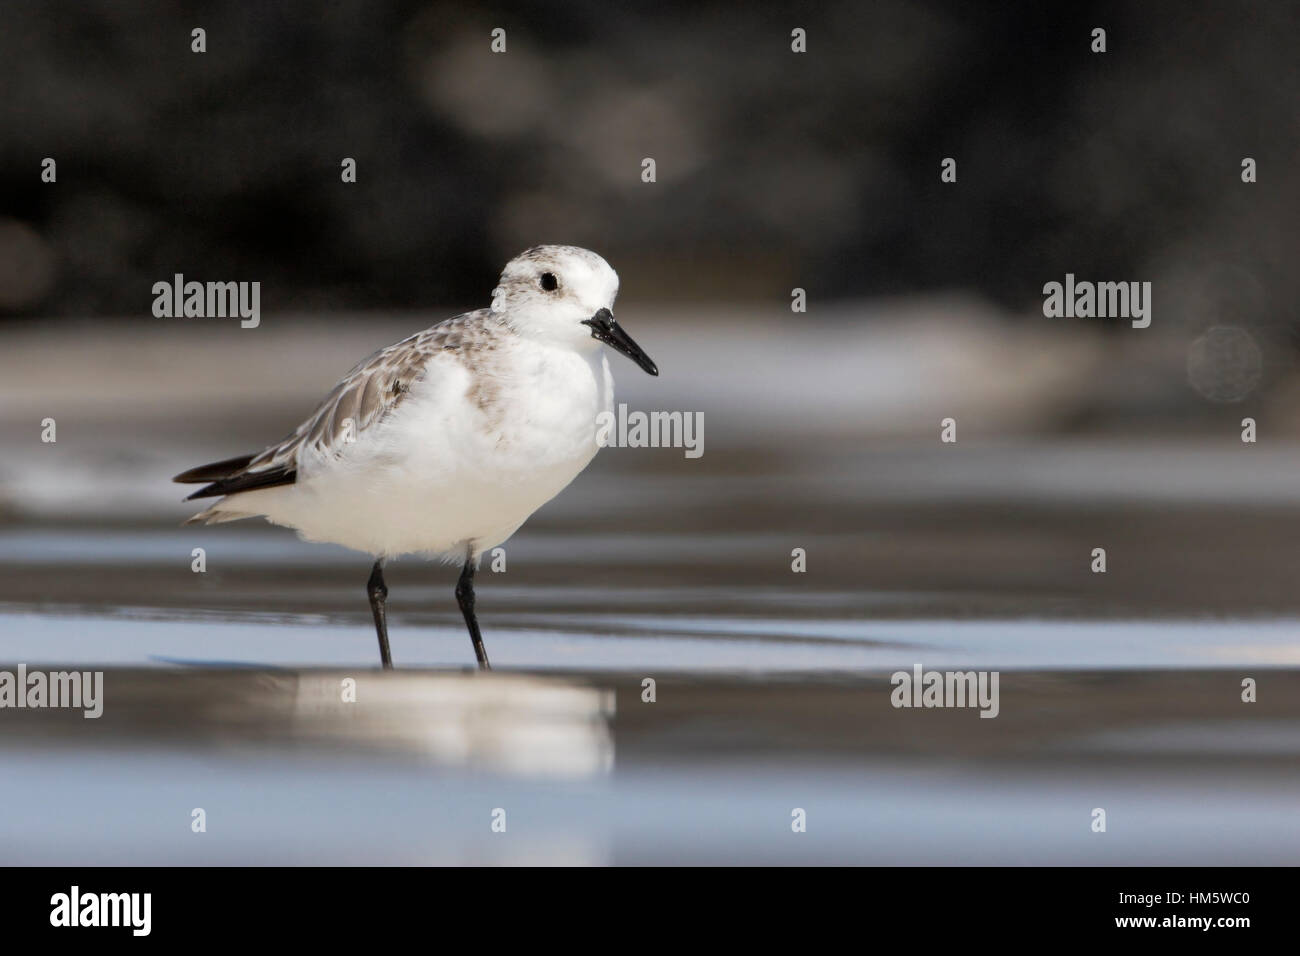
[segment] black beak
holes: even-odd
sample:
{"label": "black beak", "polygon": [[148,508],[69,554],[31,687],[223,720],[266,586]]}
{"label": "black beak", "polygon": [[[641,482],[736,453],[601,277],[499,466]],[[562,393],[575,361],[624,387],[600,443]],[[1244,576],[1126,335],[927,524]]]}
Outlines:
{"label": "black beak", "polygon": [[618,325],[609,309],[601,308],[590,320],[584,320],[582,324],[589,326],[592,330],[592,336],[599,341],[608,345],[631,359],[650,375],[658,376],[657,366],[641,349],[631,337]]}

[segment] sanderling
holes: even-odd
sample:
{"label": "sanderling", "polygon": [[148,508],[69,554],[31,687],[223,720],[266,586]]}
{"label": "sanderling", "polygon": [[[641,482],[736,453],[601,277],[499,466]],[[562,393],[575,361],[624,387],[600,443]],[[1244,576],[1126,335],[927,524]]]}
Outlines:
{"label": "sanderling", "polygon": [[652,376],[659,374],[655,364],[617,323],[612,312],[619,277],[600,255],[572,246],[542,245],[524,252],[506,265],[489,308],[451,318],[373,354],[344,377],[314,413],[287,438],[261,452],[193,468],[173,480],[207,485],[188,498],[223,497],[186,523],[216,523],[258,516],[295,529],[306,540],[337,543],[375,558],[367,588],[384,668],[392,667],[386,627],[383,567],[388,559],[411,552],[464,561],[455,593],[482,669],[490,667],[475,614],[474,573],[480,555],[507,540],[532,513],[570,483],[597,453],[598,416],[613,410],[613,382],[602,343],[626,355]]}

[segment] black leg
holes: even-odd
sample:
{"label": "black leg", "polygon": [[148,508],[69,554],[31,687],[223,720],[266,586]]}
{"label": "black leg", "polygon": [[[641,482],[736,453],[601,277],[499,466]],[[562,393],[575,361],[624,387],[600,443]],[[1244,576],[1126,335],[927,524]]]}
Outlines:
{"label": "black leg", "polygon": [[474,566],[471,553],[467,557],[455,591],[456,597],[470,634],[480,670],[491,670],[475,613],[475,594],[473,586]]}
{"label": "black leg", "polygon": [[382,571],[384,562],[382,558],[376,561],[367,585],[367,590],[373,614],[379,645],[382,665],[384,669],[393,669],[387,633],[385,603],[388,591],[383,578]]}

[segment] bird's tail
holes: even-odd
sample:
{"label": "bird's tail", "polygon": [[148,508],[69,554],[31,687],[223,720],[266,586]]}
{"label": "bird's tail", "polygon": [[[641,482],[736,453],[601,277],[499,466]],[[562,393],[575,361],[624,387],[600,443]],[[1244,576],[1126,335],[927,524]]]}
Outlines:
{"label": "bird's tail", "polygon": [[229,499],[224,498],[202,511],[183,521],[182,525],[209,525],[229,522],[257,516],[254,512],[239,510],[232,507],[228,504]]}
{"label": "bird's tail", "polygon": [[297,472],[287,467],[269,468],[249,472],[249,466],[255,459],[255,455],[244,455],[190,469],[174,477],[173,482],[206,485],[186,499],[223,496],[209,507],[186,520],[185,525],[205,525],[222,523],[255,516],[261,513],[236,506],[234,502],[239,498],[238,492],[293,482]]}

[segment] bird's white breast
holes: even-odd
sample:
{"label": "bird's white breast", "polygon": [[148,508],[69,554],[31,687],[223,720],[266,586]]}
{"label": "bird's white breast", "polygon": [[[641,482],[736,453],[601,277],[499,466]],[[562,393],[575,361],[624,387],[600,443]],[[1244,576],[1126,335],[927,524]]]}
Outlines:
{"label": "bird's white breast", "polygon": [[477,553],[504,542],[529,515],[570,483],[595,455],[598,413],[613,409],[613,382],[602,348],[583,352],[514,337],[487,351],[438,353],[423,377],[394,411],[336,457],[300,462],[299,482],[268,502],[266,512],[271,521],[296,527],[307,539],[333,542],[378,555],[424,552],[462,558],[467,541]]}

